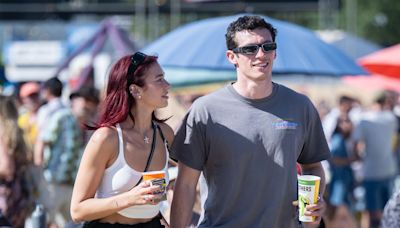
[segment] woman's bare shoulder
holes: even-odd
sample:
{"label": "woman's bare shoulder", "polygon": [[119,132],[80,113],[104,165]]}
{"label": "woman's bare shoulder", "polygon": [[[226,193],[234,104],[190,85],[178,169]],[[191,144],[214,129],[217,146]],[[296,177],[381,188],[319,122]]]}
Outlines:
{"label": "woman's bare shoulder", "polygon": [[117,131],[115,127],[101,127],[95,131],[91,137],[89,142],[88,145],[96,147],[100,150],[102,151],[112,149],[116,148],[115,147],[118,143],[118,135]]}
{"label": "woman's bare shoulder", "polygon": [[174,137],[174,132],[173,130],[168,124],[164,123],[159,123],[159,125],[161,129],[169,144],[171,145],[173,141]]}

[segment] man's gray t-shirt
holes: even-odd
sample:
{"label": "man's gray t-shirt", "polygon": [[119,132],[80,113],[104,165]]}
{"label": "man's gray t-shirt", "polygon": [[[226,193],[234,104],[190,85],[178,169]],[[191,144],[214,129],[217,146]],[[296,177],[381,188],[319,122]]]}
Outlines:
{"label": "man's gray t-shirt", "polygon": [[364,113],[359,124],[355,128],[352,136],[354,140],[358,141],[360,140],[365,142],[365,155],[363,158],[363,174],[365,180],[380,180],[394,177],[397,171],[395,153],[394,155],[392,141],[397,132],[397,120],[395,116],[392,112],[386,110],[384,111],[372,111]]}
{"label": "man's gray t-shirt", "polygon": [[196,100],[192,106],[177,134],[172,147],[171,156],[190,167],[203,172],[208,188],[208,197],[204,206],[204,218],[198,227],[298,227],[298,223],[296,209],[291,202],[297,199],[297,183],[296,162],[307,164],[327,159],[330,155],[317,111],[307,97],[299,94],[281,85],[274,83],[274,88],[272,93],[269,97],[255,100],[247,99],[238,94],[231,85]]}

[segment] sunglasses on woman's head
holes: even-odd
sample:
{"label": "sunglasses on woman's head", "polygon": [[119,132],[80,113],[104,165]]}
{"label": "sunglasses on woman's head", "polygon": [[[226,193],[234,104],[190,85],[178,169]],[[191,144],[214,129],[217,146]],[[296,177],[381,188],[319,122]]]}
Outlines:
{"label": "sunglasses on woman's head", "polygon": [[130,75],[134,73],[139,65],[143,63],[146,57],[146,55],[140,52],[137,52],[131,56],[131,62],[128,69],[128,75]]}
{"label": "sunglasses on woman's head", "polygon": [[277,49],[277,44],[274,42],[267,42],[262,44],[249,45],[232,49],[233,52],[235,53],[239,53],[249,55],[256,54],[258,51],[260,47],[261,47],[264,52],[269,52]]}

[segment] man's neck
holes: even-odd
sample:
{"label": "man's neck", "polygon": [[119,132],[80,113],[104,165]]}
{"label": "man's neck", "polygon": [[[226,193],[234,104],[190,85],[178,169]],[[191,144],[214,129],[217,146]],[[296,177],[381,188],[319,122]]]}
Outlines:
{"label": "man's neck", "polygon": [[237,92],[244,97],[251,99],[260,99],[265,98],[271,95],[273,90],[273,84],[272,82],[269,78],[262,81],[253,81],[246,79],[247,80],[242,80],[238,79],[238,81],[233,84],[233,87],[236,91]]}

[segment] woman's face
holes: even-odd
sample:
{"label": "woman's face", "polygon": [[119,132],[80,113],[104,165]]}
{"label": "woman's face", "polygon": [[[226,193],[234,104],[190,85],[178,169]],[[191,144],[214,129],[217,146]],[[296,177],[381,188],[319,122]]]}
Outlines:
{"label": "woman's face", "polygon": [[168,106],[168,92],[170,88],[170,84],[166,81],[164,76],[164,72],[158,63],[152,63],[145,74],[144,78],[144,82],[143,91],[141,94],[141,101],[146,104],[155,108],[162,108]]}
{"label": "woman's face", "polygon": [[352,131],[353,127],[353,125],[350,119],[348,118],[341,118],[337,121],[339,121],[339,126],[342,132],[345,133],[350,133]]}

